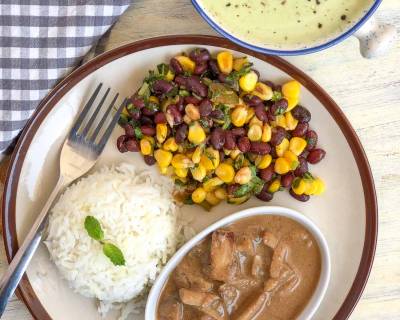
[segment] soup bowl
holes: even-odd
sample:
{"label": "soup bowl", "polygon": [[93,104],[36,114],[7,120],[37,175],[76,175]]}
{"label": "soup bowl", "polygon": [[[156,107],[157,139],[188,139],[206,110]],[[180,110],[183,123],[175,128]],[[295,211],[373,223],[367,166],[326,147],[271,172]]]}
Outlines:
{"label": "soup bowl", "polygon": [[148,296],[145,313],[145,320],[156,320],[158,303],[161,293],[170,275],[187,253],[201,241],[214,231],[222,227],[242,219],[255,216],[269,215],[280,216],[292,219],[306,228],[313,236],[320,249],[321,263],[321,271],[319,280],[312,296],[296,320],[310,320],[318,308],[326,292],[330,278],[331,266],[329,250],[326,239],[318,228],[311,220],[300,213],[294,210],[287,208],[275,206],[263,206],[261,207],[256,207],[237,212],[222,219],[216,222],[203,230],[191,239],[178,250],[168,262],[157,278]]}
{"label": "soup bowl", "polygon": [[[385,54],[394,44],[396,39],[396,30],[395,26],[379,22],[373,15],[383,0],[377,0],[365,1],[365,5],[359,9],[362,13],[345,27],[343,27],[341,31],[337,30],[329,34],[321,40],[313,42],[307,44],[303,43],[295,47],[270,44],[260,44],[250,38],[231,31],[227,26],[220,22],[212,15],[203,2],[205,0],[192,0],[192,4],[205,21],[216,31],[230,40],[244,47],[263,53],[275,55],[301,55],[315,52],[326,49],[341,42],[348,37],[352,35],[356,36],[360,43],[360,52],[363,57],[367,58],[371,58]],[[284,24],[287,18],[283,16],[279,23]],[[341,13],[337,12],[336,16],[340,17]],[[266,34],[264,39],[268,39],[268,34]],[[240,29],[239,25],[234,26]]]}

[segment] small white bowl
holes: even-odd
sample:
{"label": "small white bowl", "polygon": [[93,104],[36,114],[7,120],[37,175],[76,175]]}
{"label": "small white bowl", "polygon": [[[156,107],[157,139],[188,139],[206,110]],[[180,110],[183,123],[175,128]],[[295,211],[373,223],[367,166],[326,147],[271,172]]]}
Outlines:
{"label": "small white bowl", "polygon": [[313,235],[319,246],[321,255],[321,272],[319,281],[312,297],[307,305],[296,320],[310,320],[318,308],[324,296],[328,286],[331,270],[330,258],[328,245],[322,233],[312,221],[297,211],[287,208],[275,206],[264,206],[262,207],[256,207],[237,212],[218,221],[206,228],[190,240],[177,251],[162,270],[155,282],[149,294],[146,306],[145,315],[145,320],[156,320],[158,299],[163,288],[171,273],[176,267],[187,253],[197,244],[211,233],[217,229],[241,219],[253,216],[264,215],[275,215],[290,218],[303,225]]}

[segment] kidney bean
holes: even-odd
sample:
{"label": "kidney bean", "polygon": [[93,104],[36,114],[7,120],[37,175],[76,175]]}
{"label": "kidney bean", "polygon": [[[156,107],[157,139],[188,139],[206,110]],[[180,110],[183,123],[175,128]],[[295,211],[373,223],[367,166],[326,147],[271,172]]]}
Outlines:
{"label": "kidney bean", "polygon": [[288,103],[286,99],[283,98],[277,101],[272,105],[270,109],[272,114],[276,116],[276,115],[280,115],[284,113],[286,110],[288,106]]}
{"label": "kidney bean", "polygon": [[187,78],[181,75],[177,75],[176,77],[175,75],[174,82],[181,87],[186,87],[186,84]]}
{"label": "kidney bean", "polygon": [[294,176],[292,172],[286,174],[281,177],[281,183],[282,187],[287,188],[291,187],[292,183],[294,179]]}
{"label": "kidney bean", "polygon": [[317,144],[318,140],[318,136],[316,132],[313,130],[309,130],[306,134],[305,139],[306,137],[307,143],[306,150],[310,151],[310,150],[314,149]]}
{"label": "kidney bean", "polygon": [[270,143],[271,145],[276,146],[280,144],[286,136],[286,130],[283,128],[279,126],[272,128],[272,131]]}
{"label": "kidney bean", "polygon": [[224,115],[223,111],[219,109],[217,109],[213,110],[210,114],[211,118],[218,120],[222,120],[224,119]]}
{"label": "kidney bean", "polygon": [[306,159],[309,154],[309,151],[305,149],[306,150],[302,150],[304,151],[298,156],[301,157],[302,157]]}
{"label": "kidney bean", "polygon": [[208,89],[206,85],[201,82],[199,77],[195,76],[191,76],[187,79],[186,84],[186,86],[189,91],[191,91],[197,95],[201,97],[206,97],[208,94]]}
{"label": "kidney bean", "polygon": [[140,118],[140,123],[143,125],[153,125],[153,121],[150,117],[142,115],[141,120]]}
{"label": "kidney bean", "polygon": [[188,126],[184,123],[180,125],[179,126],[176,131],[175,136],[175,141],[180,144],[181,143],[183,143],[187,136],[188,132]]}
{"label": "kidney bean", "polygon": [[326,153],[323,149],[312,149],[307,157],[307,161],[312,164],[316,164],[318,163],[325,157]]}
{"label": "kidney bean", "polygon": [[128,137],[135,137],[135,135],[133,127],[129,124],[125,124],[123,128],[124,128],[125,132],[125,135]]}
{"label": "kidney bean", "polygon": [[214,77],[217,77],[220,73],[220,72],[217,61],[216,59],[211,59],[210,61],[209,59],[208,65]]}
{"label": "kidney bean", "polygon": [[270,164],[267,168],[259,170],[259,175],[261,179],[267,182],[271,181],[274,175],[274,165],[272,164]]}
{"label": "kidney bean", "polygon": [[224,148],[228,150],[232,150],[235,149],[236,145],[235,137],[231,131],[225,131],[225,141]]}
{"label": "kidney bean", "polygon": [[262,106],[263,102],[258,96],[249,94],[247,94],[243,97],[243,101],[249,106],[252,107],[254,107],[261,104]]}
{"label": "kidney bean", "polygon": [[294,118],[295,118],[301,122],[306,122],[308,123],[311,119],[311,114],[309,111],[309,110],[302,106],[299,105],[295,107],[291,112]]}
{"label": "kidney bean", "polygon": [[292,132],[292,136],[297,137],[304,137],[307,132],[307,131],[309,127],[308,123],[299,122],[296,127]]}
{"label": "kidney bean", "polygon": [[308,164],[306,160],[306,158],[302,157],[298,157],[299,164],[297,168],[294,171],[295,176],[299,177],[300,176],[301,176],[307,172],[308,172]]}
{"label": "kidney bean", "polygon": [[275,121],[276,119],[275,115],[271,112],[271,108],[269,108],[265,111],[267,112],[268,120],[270,122]]}
{"label": "kidney bean", "polygon": [[141,116],[141,110],[143,110],[137,107],[133,107],[135,108],[128,110],[128,112],[132,119],[137,120],[139,120]]}
{"label": "kidney bean", "polygon": [[226,188],[228,195],[234,195],[236,191],[237,191],[240,186],[240,184],[230,184],[229,186],[228,184]]}
{"label": "kidney bean", "polygon": [[169,124],[176,125],[182,123],[183,119],[182,115],[179,111],[177,106],[175,105],[170,105],[167,107],[167,111],[166,118],[168,122],[172,122]]}
{"label": "kidney bean", "polygon": [[157,124],[163,124],[167,123],[166,118],[164,113],[160,111],[161,112],[157,112],[154,116],[154,122]]}
{"label": "kidney bean", "polygon": [[155,164],[156,163],[156,159],[153,156],[149,155],[144,155],[143,158],[144,158],[144,162],[148,165],[151,166]]}
{"label": "kidney bean", "polygon": [[278,156],[276,152],[276,148],[274,147],[272,147],[270,152],[270,156],[271,155],[273,159],[278,158]]}
{"label": "kidney bean", "polygon": [[226,81],[227,75],[226,75],[222,73],[219,73],[217,77],[220,82],[225,83],[226,83]]}
{"label": "kidney bean", "polygon": [[127,136],[125,135],[120,135],[122,136],[118,137],[117,142],[117,146],[118,150],[122,153],[124,153],[128,151],[125,145],[125,141],[127,140]]}
{"label": "kidney bean", "polygon": [[241,152],[246,153],[244,152],[249,152],[251,148],[251,141],[247,138],[249,137],[244,136],[240,138],[237,143],[238,148]]}
{"label": "kidney bean", "polygon": [[266,80],[267,81],[263,81],[263,83],[270,87],[272,90],[276,91],[276,86],[272,81]]}
{"label": "kidney bean", "polygon": [[263,122],[267,122],[268,120],[268,115],[263,104],[254,106],[255,114],[259,120]]}
{"label": "kidney bean", "polygon": [[190,104],[199,105],[202,100],[199,99],[193,96],[186,96],[188,97],[184,97],[184,104]]}
{"label": "kidney bean", "polygon": [[183,68],[179,62],[176,58],[171,58],[170,62],[170,66],[176,75],[178,75],[184,73],[184,72]]}
{"label": "kidney bean", "polygon": [[269,193],[270,192],[261,191],[260,193],[256,195],[257,198],[262,201],[267,202],[271,201],[273,198],[273,194]]}
{"label": "kidney bean", "polygon": [[201,62],[203,63],[196,63],[195,68],[193,73],[196,75],[200,75],[204,73],[207,69],[208,68],[208,64],[205,62]]}
{"label": "kidney bean", "polygon": [[271,149],[271,147],[268,143],[264,142],[256,142],[252,141],[251,144],[250,152],[255,153],[259,155],[264,155],[270,153]]}
{"label": "kidney bean", "polygon": [[206,117],[209,116],[212,111],[213,106],[212,105],[211,101],[207,98],[206,98],[202,100],[199,105],[199,110],[200,114],[202,117]]}
{"label": "kidney bean", "polygon": [[155,94],[165,94],[171,91],[174,87],[170,82],[160,79],[162,80],[156,80],[153,85],[152,88]]}
{"label": "kidney bean", "polygon": [[156,131],[154,127],[152,126],[146,125],[142,125],[140,128],[142,133],[145,135],[150,136],[154,136],[156,133]]}
{"label": "kidney bean", "polygon": [[222,149],[225,143],[225,133],[223,129],[218,127],[211,132],[210,139],[210,141],[214,149],[218,150]]}
{"label": "kidney bean", "polygon": [[210,53],[207,49],[203,48],[194,48],[189,54],[190,59],[196,62],[196,64],[199,63],[203,63],[209,61],[211,57]]}
{"label": "kidney bean", "polygon": [[232,134],[236,137],[241,137],[245,135],[246,135],[246,131],[245,128],[241,128],[241,127],[239,128],[235,128],[231,129]]}
{"label": "kidney bean", "polygon": [[133,96],[131,99],[132,104],[136,107],[140,109],[144,107],[145,107],[145,103],[143,99],[136,96]]}
{"label": "kidney bean", "polygon": [[310,198],[310,196],[305,194],[299,195],[298,195],[291,189],[290,188],[289,192],[292,197],[299,201],[304,202],[308,201]]}
{"label": "kidney bean", "polygon": [[153,116],[157,111],[155,109],[151,109],[146,107],[144,108],[142,108],[141,111],[144,116]]}
{"label": "kidney bean", "polygon": [[135,139],[131,139],[133,138],[129,139],[125,142],[125,146],[127,150],[127,151],[134,152],[138,152],[140,149],[139,142]]}

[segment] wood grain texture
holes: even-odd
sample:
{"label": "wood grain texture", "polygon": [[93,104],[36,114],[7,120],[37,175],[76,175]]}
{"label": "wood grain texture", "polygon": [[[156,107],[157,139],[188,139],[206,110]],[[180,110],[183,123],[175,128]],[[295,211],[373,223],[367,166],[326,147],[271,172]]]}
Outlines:
{"label": "wood grain texture", "polygon": [[[341,107],[357,132],[368,156],[375,180],[379,206],[379,240],[373,270],[362,298],[351,317],[352,320],[366,320],[379,319],[392,320],[400,318],[400,138],[400,44],[396,43],[396,48],[387,56],[373,60],[364,60],[358,52],[358,40],[351,38],[338,45],[322,52],[311,55],[287,58],[288,60],[307,73],[323,87]],[[203,21],[193,8],[189,0],[170,0],[161,2],[157,0],[135,0],[131,7],[114,26],[107,38],[99,43],[106,49],[110,49],[128,42],[149,37],[171,34],[216,34],[213,30]],[[400,30],[400,2],[396,0],[385,0],[378,11],[378,17],[383,21],[396,25]],[[2,320],[27,320],[32,319],[23,303],[14,298],[9,305]],[[6,268],[6,261],[3,246],[1,246],[0,259],[0,272]],[[4,161],[0,166],[0,194],[6,165]]]}

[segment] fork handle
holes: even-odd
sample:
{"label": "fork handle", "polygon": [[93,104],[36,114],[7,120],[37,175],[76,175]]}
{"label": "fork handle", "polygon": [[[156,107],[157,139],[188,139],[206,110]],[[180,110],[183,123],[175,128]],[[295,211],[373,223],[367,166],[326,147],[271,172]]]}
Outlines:
{"label": "fork handle", "polygon": [[65,184],[64,180],[61,176],[43,208],[23,242],[22,246],[18,250],[1,280],[0,285],[0,317],[3,315],[8,301],[16,289],[29,263],[41,241],[43,232],[47,223],[49,210],[53,202]]}

